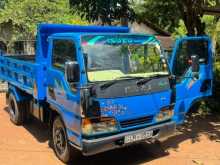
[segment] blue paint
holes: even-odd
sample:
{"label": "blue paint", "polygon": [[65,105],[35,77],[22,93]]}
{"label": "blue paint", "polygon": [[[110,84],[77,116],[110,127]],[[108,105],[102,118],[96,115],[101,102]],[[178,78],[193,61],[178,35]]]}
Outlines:
{"label": "blue paint", "polygon": [[[29,100],[31,98],[26,98],[19,93],[17,89],[34,97],[37,102],[45,102],[51,105],[60,115],[63,120],[67,130],[68,138],[71,143],[83,148],[82,139],[83,141],[82,129],[83,109],[81,100],[83,88],[84,88],[89,84],[86,73],[84,57],[82,53],[81,42],[82,37],[91,33],[99,35],[103,35],[107,34],[113,36],[118,34],[127,36],[131,35],[128,28],[122,27],[81,26],[62,25],[50,24],[42,24],[38,27],[36,55],[34,63],[27,62],[22,60],[18,60],[4,56],[0,56],[0,78],[9,82],[9,91],[13,92],[17,101]],[[171,97],[173,89],[169,88],[169,89],[161,91],[149,93],[137,96],[109,98],[98,98],[90,97],[100,104],[100,113],[101,117],[113,117],[117,121],[118,129],[118,133],[134,130],[160,124],[156,121],[156,117],[162,108],[171,106],[172,102]],[[206,40],[209,44],[208,51],[209,59],[207,64],[201,64],[200,67],[199,78],[194,84],[190,85],[192,79],[188,78],[184,78],[180,83],[176,84],[176,91],[175,114],[170,120],[178,124],[184,120],[185,115],[194,102],[204,97],[210,96],[212,93],[212,86],[205,92],[200,92],[201,85],[204,80],[209,79],[212,81],[213,77],[212,70],[212,55],[211,42],[209,38],[205,36],[199,37],[187,37],[177,40],[169,65],[172,73],[177,50],[178,51],[180,43],[186,40]],[[53,40],[57,39],[70,39],[75,43],[76,51],[76,56],[80,69],[80,80],[74,89],[66,80],[63,72],[53,67],[52,62]],[[120,124],[121,122],[139,119],[152,116],[152,119],[148,122],[144,122],[140,124],[123,127]],[[141,37],[148,37],[147,41],[143,39],[143,43],[160,43],[154,36],[148,35],[138,35]],[[185,76],[185,77],[189,77],[193,74],[190,67]],[[36,97],[34,94],[34,84],[36,84],[37,92]],[[89,42],[95,42],[101,38],[99,37]],[[49,88],[52,88],[54,93],[51,95]],[[160,83],[161,87],[165,85]]]}
{"label": "blue paint", "polygon": [[[213,60],[212,54],[213,56],[212,48],[212,44],[210,38],[207,36],[198,36],[194,37],[185,37],[177,40],[173,51],[170,63],[171,71],[175,70],[174,69],[174,62],[176,58],[177,52],[179,49],[180,44],[185,41],[199,41],[203,42],[204,41],[208,42],[208,59],[207,63],[201,64],[200,65],[199,78],[192,83],[193,80],[192,75],[192,71],[190,67],[184,76],[184,77],[180,82],[176,84],[176,100],[175,111],[177,115],[176,117],[176,121],[179,125],[183,122],[184,118],[183,116],[187,113],[194,103],[204,98],[212,95],[213,69],[212,70],[213,66],[212,62]],[[208,80],[211,80],[210,88],[207,91],[203,92],[200,91],[203,82],[208,79]],[[178,113],[180,117],[179,119],[178,117]]]}

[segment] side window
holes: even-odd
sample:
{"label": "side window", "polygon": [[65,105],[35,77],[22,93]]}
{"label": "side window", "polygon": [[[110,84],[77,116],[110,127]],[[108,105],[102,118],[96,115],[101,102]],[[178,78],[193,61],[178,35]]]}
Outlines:
{"label": "side window", "polygon": [[208,42],[204,40],[186,40],[182,42],[181,42],[178,49],[176,53],[176,57],[174,63],[173,73],[179,78],[183,77],[188,70],[191,65],[190,64],[190,60],[192,55],[197,55],[199,58],[200,63],[206,64],[208,61]]}
{"label": "side window", "polygon": [[176,56],[174,64],[174,69],[173,71],[177,78],[179,78],[183,76],[190,66],[188,61],[190,58],[189,54],[188,56],[187,47],[187,42],[182,42],[179,46],[179,47],[176,53]]}
{"label": "side window", "polygon": [[53,67],[58,69],[64,72],[65,62],[72,61],[76,61],[76,50],[74,42],[72,40],[56,39],[57,40],[53,40],[53,44],[52,59],[52,63]]}

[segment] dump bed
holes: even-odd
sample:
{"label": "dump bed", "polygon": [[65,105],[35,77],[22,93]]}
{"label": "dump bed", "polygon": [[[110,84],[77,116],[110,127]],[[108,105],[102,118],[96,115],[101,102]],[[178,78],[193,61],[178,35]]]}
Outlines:
{"label": "dump bed", "polygon": [[[13,55],[10,55],[6,56],[0,56],[0,79],[4,80],[24,91],[34,96],[34,89],[34,84],[38,78],[38,73],[41,69],[40,70],[41,67],[37,65],[39,64],[34,63],[35,59],[35,57],[31,55],[19,55],[17,56]],[[40,99],[39,96],[36,95],[35,97],[39,99]]]}

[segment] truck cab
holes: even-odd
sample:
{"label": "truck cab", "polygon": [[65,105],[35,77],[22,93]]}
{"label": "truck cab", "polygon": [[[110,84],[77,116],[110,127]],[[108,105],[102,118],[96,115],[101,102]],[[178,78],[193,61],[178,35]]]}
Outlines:
{"label": "truck cab", "polygon": [[[154,36],[146,35],[122,33],[93,33],[76,34],[72,33],[66,34],[59,33],[49,37],[49,49],[48,57],[51,61],[48,63],[47,80],[47,102],[55,108],[59,108],[62,112],[63,121],[65,121],[68,135],[72,143],[83,149],[84,154],[89,155],[111,149],[148,138],[170,135],[170,132],[174,131],[175,125],[172,120],[174,103],[170,72],[168,65],[162,54],[162,50],[158,40]],[[72,129],[72,124],[78,129]],[[140,139],[136,139],[138,134]]]}
{"label": "truck cab", "polygon": [[8,98],[10,117],[13,123],[20,124],[25,121],[25,116],[31,115],[48,124],[51,129],[51,137],[54,151],[58,158],[64,162],[69,162],[74,156],[72,148],[79,151],[85,155],[93,155],[102,152],[126,146],[143,141],[168,137],[175,132],[176,125],[182,123],[186,113],[195,101],[211,94],[212,84],[212,56],[211,43],[208,37],[188,37],[178,40],[169,63],[165,58],[163,49],[159,41],[153,35],[129,33],[129,28],[121,27],[81,26],[46,24],[42,24],[38,26],[37,43],[37,49],[35,57],[17,56],[0,56],[0,78],[9,82]]}

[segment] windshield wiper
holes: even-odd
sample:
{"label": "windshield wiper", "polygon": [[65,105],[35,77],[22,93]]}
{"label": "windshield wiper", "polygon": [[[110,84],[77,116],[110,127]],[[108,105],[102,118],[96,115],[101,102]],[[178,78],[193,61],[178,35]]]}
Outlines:
{"label": "windshield wiper", "polygon": [[113,85],[118,82],[120,81],[118,80],[131,80],[138,79],[142,79],[145,77],[140,77],[126,76],[121,76],[123,77],[119,77],[111,81],[104,83],[99,87],[103,90]]}
{"label": "windshield wiper", "polygon": [[137,84],[139,86],[143,85],[156,78],[160,78],[169,76],[169,74],[157,74],[153,75],[149,77],[144,78],[138,81]]}

